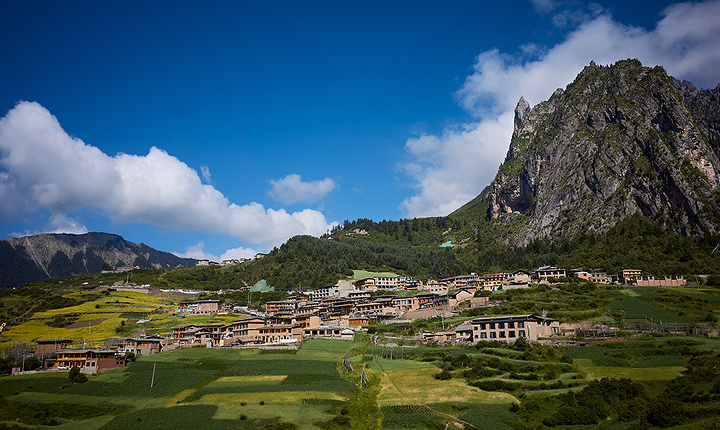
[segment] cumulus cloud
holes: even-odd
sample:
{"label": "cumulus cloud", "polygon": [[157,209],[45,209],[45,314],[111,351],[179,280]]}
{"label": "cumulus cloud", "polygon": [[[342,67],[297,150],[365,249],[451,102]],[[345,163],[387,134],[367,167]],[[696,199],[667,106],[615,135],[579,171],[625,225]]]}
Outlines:
{"label": "cumulus cloud", "polygon": [[41,209],[49,211],[58,223],[70,213],[88,207],[98,208],[114,220],[120,222],[146,223],[170,230],[228,234],[246,242],[267,246],[273,246],[296,234],[320,235],[332,227],[321,213],[310,209],[289,213],[283,209],[267,209],[258,203],[239,205],[231,202],[219,191],[210,185],[204,184],[197,172],[175,157],[153,146],[147,155],[120,154],[109,156],[97,148],[67,134],[49,111],[36,102],[20,102],[0,120],[0,195],[4,203],[0,206],[0,218],[13,219],[25,213]]}
{"label": "cumulus cloud", "polygon": [[204,259],[217,262],[221,262],[224,260],[246,258],[252,258],[258,253],[254,249],[240,247],[229,249],[221,255],[215,255],[205,251],[205,245],[204,241],[200,241],[198,244],[187,247],[185,253],[174,252],[173,254],[181,258]]}
{"label": "cumulus cloud", "polygon": [[301,176],[297,174],[290,174],[283,178],[270,181],[272,188],[268,193],[271,198],[284,204],[291,204],[299,202],[308,203],[312,203],[320,200],[336,188],[335,182],[330,178],[308,182],[303,182]]}
{"label": "cumulus cloud", "polygon": [[[584,22],[568,33],[562,42],[552,47],[542,47],[533,43],[525,44],[518,55],[505,54],[496,49],[483,52],[476,57],[473,71],[456,94],[458,103],[477,118],[475,122],[446,129],[440,136],[421,136],[408,139],[405,148],[408,160],[400,166],[413,181],[417,194],[403,201],[400,208],[407,217],[445,215],[475,197],[493,178],[507,151],[512,131],[513,110],[521,95],[532,105],[547,99],[558,88],[564,88],[591,61],[601,64],[610,64],[625,58],[637,58],[646,66],[662,65],[672,76],[692,81],[702,87],[715,87],[720,79],[720,29],[715,20],[720,14],[720,0],[702,3],[681,3],[667,8],[655,29],[649,30],[625,25],[613,20],[609,14],[602,14]],[[549,10],[554,3],[539,1],[534,3],[537,9]]]}
{"label": "cumulus cloud", "polygon": [[80,234],[84,234],[88,232],[88,230],[82,221],[78,219],[59,214],[53,214],[50,218],[49,224],[51,228],[47,233],[59,233]]}

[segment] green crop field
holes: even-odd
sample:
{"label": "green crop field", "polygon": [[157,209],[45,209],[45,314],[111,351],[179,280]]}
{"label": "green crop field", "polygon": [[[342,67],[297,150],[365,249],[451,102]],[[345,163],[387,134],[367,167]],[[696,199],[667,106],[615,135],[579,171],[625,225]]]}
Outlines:
{"label": "green crop field", "polygon": [[[624,378],[644,386],[651,397],[660,397],[673,378],[683,377],[689,357],[700,356],[710,365],[720,346],[718,340],[681,336],[644,336],[623,342],[594,342],[589,346],[555,347],[532,345],[521,348],[507,347],[500,343],[488,343],[472,347],[459,346],[406,348],[411,359],[383,359],[378,348],[368,348],[370,343],[322,340],[306,341],[297,352],[284,350],[183,348],[139,359],[128,367],[93,376],[85,383],[70,383],[66,373],[53,372],[0,378],[0,426],[14,424],[12,417],[21,417],[26,428],[87,429],[116,429],[187,428],[189,422],[197,429],[246,429],[273,428],[281,423],[292,423],[291,428],[367,428],[410,429],[441,428],[456,421],[466,428],[514,429],[520,420],[550,419],[551,413],[527,416],[527,404],[557,404],[556,396],[580,392],[592,381],[604,378]],[[357,388],[358,375],[364,364],[370,378],[370,387]],[[355,373],[348,374],[340,362],[345,353],[351,353]],[[38,408],[51,412],[38,415]]]}
{"label": "green crop field", "polygon": [[[331,419],[335,415],[327,412],[330,404],[342,404],[358,388],[355,384],[342,378],[337,366],[340,358],[355,344],[345,341],[314,340],[306,342],[297,354],[275,353],[262,353],[258,350],[226,350],[202,348],[177,349],[169,352],[139,359],[128,367],[90,377],[88,382],[81,384],[69,383],[66,373],[50,373],[0,378],[1,400],[19,408],[30,402],[51,405],[68,403],[87,406],[107,406],[111,412],[117,412],[117,416],[104,415],[86,418],[77,424],[89,429],[140,428],[185,428],[191,419],[195,428],[257,428],[261,425],[290,421],[303,428],[312,428],[312,421]],[[308,403],[303,399],[315,399]]]}
{"label": "green crop field", "polygon": [[[10,341],[18,341],[31,342],[50,339],[71,339],[81,343],[85,342],[92,345],[109,338],[126,337],[143,332],[147,334],[170,334],[175,326],[198,324],[229,324],[238,319],[238,315],[199,315],[177,316],[173,311],[177,308],[169,300],[138,292],[115,291],[102,293],[92,292],[76,292],[63,295],[62,298],[83,302],[76,305],[33,313],[30,319],[7,328],[2,334],[4,338]],[[2,342],[0,346],[0,350],[8,347],[9,342]],[[16,298],[4,299],[9,303],[18,302]],[[146,321],[138,324],[140,318]]]}
{"label": "green crop field", "polygon": [[[568,419],[555,411],[575,407],[572,399],[587,399],[586,390],[617,390],[617,385],[643,391],[637,404],[618,403],[604,406],[612,422],[602,423],[603,428],[651,428],[646,424],[668,409],[661,399],[670,398],[685,409],[667,414],[706,425],[715,423],[708,416],[720,416],[720,342],[715,338],[675,334],[633,332],[620,320],[692,326],[714,324],[720,309],[720,290],[709,288],[624,287],[569,283],[494,293],[499,306],[469,310],[455,317],[405,323],[370,326],[380,341],[372,347],[367,336],[354,342],[313,340],[304,342],[298,351],[278,350],[186,348],[141,358],[128,367],[89,377],[87,383],[70,383],[67,373],[53,372],[0,378],[0,426],[70,429],[187,428],[190,421],[197,428],[239,429],[278,428],[372,428],[411,429],[442,428],[455,422],[466,428],[533,428]],[[3,334],[5,340],[26,341],[61,338],[92,342],[114,337],[128,337],[140,332],[168,334],[175,326],[197,324],[227,324],[241,317],[234,315],[177,316],[169,300],[140,293],[92,292],[64,293],[56,309],[46,306],[24,316],[25,322],[11,324]],[[589,319],[617,327],[619,342],[587,339],[589,346],[509,345],[499,342],[450,346],[422,345],[408,336],[423,330],[449,329],[485,311],[488,315],[543,311],[566,322]],[[26,309],[32,302],[7,295],[2,302]],[[371,386],[359,388],[359,372],[365,366]],[[347,373],[340,361],[349,352],[355,373]],[[393,360],[387,356],[389,345],[393,345]],[[357,272],[363,277],[379,274]],[[11,343],[3,340],[0,350]]]}

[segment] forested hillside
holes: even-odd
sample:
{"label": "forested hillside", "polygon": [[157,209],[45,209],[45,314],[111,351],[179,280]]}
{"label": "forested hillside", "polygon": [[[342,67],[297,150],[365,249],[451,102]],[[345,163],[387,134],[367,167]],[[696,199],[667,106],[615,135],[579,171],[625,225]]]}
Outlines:
{"label": "forested hillside", "polygon": [[[264,279],[277,290],[310,289],[335,283],[351,274],[353,269],[394,272],[423,279],[431,277],[438,279],[472,272],[483,273],[534,269],[543,265],[554,265],[567,268],[601,269],[610,274],[624,268],[642,269],[645,273],[659,276],[670,274],[684,275],[693,282],[695,274],[720,275],[720,249],[714,251],[720,237],[710,235],[700,239],[688,238],[670,233],[638,215],[627,218],[606,233],[597,235],[586,233],[555,243],[536,240],[523,247],[488,243],[479,228],[477,236],[454,248],[440,248],[436,246],[410,246],[401,243],[409,235],[430,237],[437,226],[459,225],[458,231],[468,228],[461,221],[449,219],[408,220],[378,223],[363,219],[347,223],[349,230],[338,229],[329,237],[296,236],[261,259],[228,267],[198,267],[187,269],[154,269],[136,270],[125,274],[88,275],[67,280],[65,284],[86,282],[107,284],[130,277],[130,282],[152,285],[159,288],[186,288],[206,290],[237,289]],[[380,224],[389,231],[398,231],[398,241],[393,243],[388,234],[379,230]],[[356,228],[363,228],[368,234],[345,236]],[[58,285],[58,279],[35,283],[45,286]],[[435,226],[413,230],[413,225]]]}

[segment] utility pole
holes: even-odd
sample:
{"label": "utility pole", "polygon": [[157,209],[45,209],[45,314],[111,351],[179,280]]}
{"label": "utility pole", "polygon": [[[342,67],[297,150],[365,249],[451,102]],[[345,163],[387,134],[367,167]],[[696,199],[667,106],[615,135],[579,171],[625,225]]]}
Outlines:
{"label": "utility pole", "polygon": [[158,363],[154,363],[153,367],[153,371],[151,379],[151,386],[149,387],[153,388],[154,384],[154,380],[156,365]]}

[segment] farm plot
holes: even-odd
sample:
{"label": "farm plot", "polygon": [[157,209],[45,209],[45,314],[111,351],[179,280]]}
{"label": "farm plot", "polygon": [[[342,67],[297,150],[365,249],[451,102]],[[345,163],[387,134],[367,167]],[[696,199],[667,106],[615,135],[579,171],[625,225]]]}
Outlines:
{"label": "farm plot", "polygon": [[373,371],[381,374],[379,393],[377,397],[377,403],[384,416],[382,424],[383,429],[409,429],[442,427],[446,422],[461,420],[472,425],[483,427],[492,414],[494,428],[506,428],[502,422],[506,417],[510,405],[517,402],[512,395],[505,393],[483,391],[469,385],[462,379],[439,380],[434,377],[440,371],[434,363],[404,359],[396,360],[385,359],[367,354],[363,358]]}
{"label": "farm plot", "polygon": [[52,373],[0,379],[0,402],[8,402],[16,406],[31,402],[49,405],[64,403],[88,407],[103,407],[103,413],[88,417],[86,409],[78,408],[78,417],[61,418],[75,425],[89,429],[144,428],[185,428],[192,421],[197,429],[210,428],[217,429],[258,428],[263,425],[291,421],[301,428],[313,428],[313,421],[330,419],[335,415],[327,411],[343,403],[357,389],[355,385],[340,378],[336,367],[340,359],[352,346],[352,342],[319,340],[305,342],[297,354],[262,352],[258,350],[225,350],[202,348],[177,349],[166,353],[140,358],[133,365],[88,378],[88,382],[81,384],[70,383],[66,374]]}

